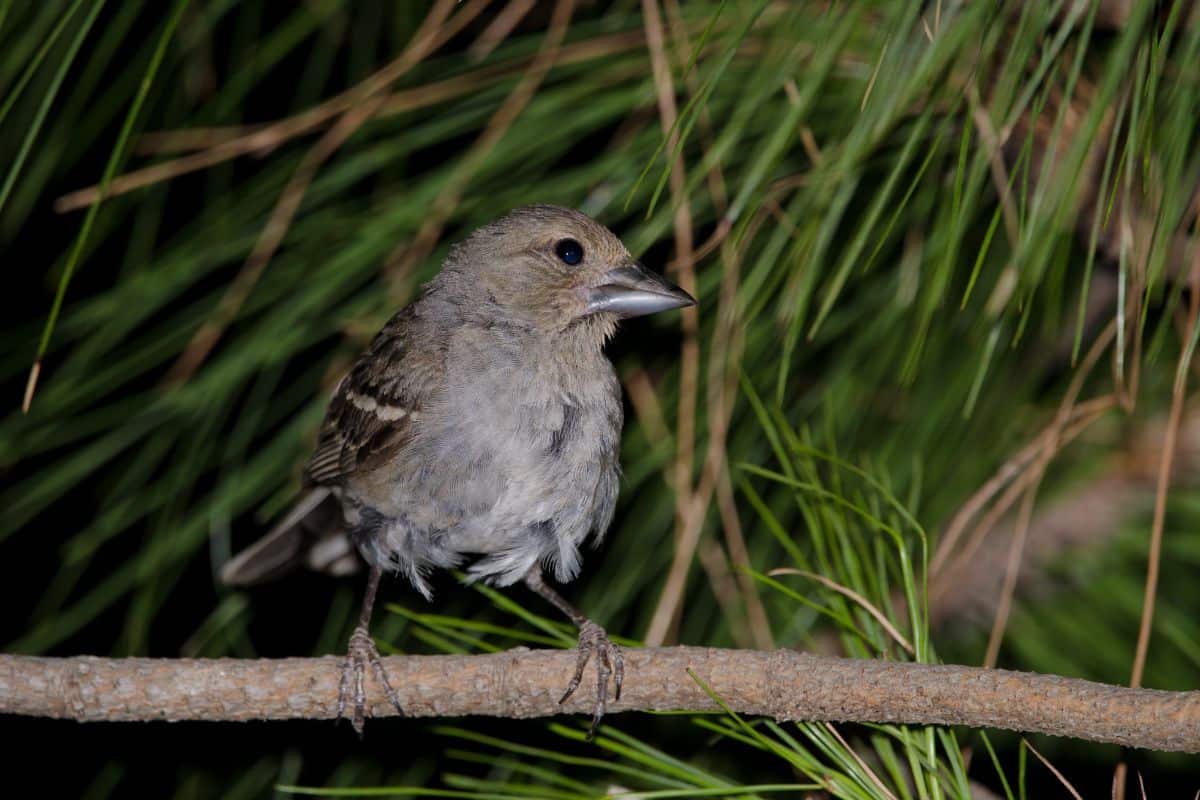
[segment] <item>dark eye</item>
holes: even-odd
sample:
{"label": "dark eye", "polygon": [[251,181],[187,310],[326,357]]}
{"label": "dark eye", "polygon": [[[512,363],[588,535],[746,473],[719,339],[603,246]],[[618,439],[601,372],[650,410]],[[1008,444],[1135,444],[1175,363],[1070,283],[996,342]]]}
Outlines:
{"label": "dark eye", "polygon": [[558,257],[565,263],[572,266],[578,265],[583,259],[584,254],[583,249],[579,242],[573,239],[567,238],[557,242],[555,246],[555,251]]}

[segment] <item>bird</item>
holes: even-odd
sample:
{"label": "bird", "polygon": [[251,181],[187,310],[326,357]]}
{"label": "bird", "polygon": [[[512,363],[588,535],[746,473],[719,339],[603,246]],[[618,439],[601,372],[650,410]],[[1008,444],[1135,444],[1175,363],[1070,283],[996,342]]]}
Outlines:
{"label": "bird", "polygon": [[614,233],[580,211],[543,203],[514,209],[450,247],[440,270],[411,303],[394,314],[337,385],[303,476],[307,492],[272,530],[221,568],[224,583],[241,587],[281,575],[301,562],[337,573],[353,572],[359,557],[368,569],[363,604],[341,668],[337,712],[362,736],[366,715],[364,681],[369,668],[399,713],[404,709],[384,670],[368,625],[382,575],[400,574],[427,600],[433,600],[428,577],[433,569],[465,567],[467,579],[502,587],[522,582],[562,612],[578,629],[578,656],[561,704],[578,689],[590,660],[596,663],[597,689],[589,736],[594,733],[606,709],[610,676],[618,700],[624,675],[623,655],[604,629],[575,608],[547,580],[568,584],[580,573],[583,545],[600,543],[612,520],[618,494],[623,407],[620,384],[604,347],[623,319],[696,305],[695,298],[638,262]]}

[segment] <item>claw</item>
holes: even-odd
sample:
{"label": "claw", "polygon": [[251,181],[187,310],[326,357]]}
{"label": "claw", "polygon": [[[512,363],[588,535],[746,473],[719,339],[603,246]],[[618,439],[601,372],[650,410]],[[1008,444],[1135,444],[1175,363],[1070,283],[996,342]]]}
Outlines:
{"label": "claw", "polygon": [[389,681],[377,649],[365,626],[359,625],[351,635],[339,685],[339,693],[337,707],[337,719],[346,718],[346,710],[349,688],[352,681],[354,688],[354,706],[350,720],[353,728],[361,739],[364,731],[366,715],[366,697],[364,685],[366,665],[370,664],[388,699],[400,714],[404,713],[397,694]]}
{"label": "claw", "polygon": [[614,665],[614,673],[613,678],[615,691],[614,696],[615,701],[620,701],[622,687],[624,676],[624,668],[623,655],[620,649],[613,645]]}
{"label": "claw", "polygon": [[576,670],[559,702],[562,703],[571,697],[581,683],[586,666],[594,653],[596,656],[597,690],[592,722],[587,737],[589,741],[593,738],[607,707],[608,686],[610,675],[615,685],[615,699],[619,699],[624,675],[623,657],[620,649],[609,640],[605,631],[593,622],[587,621],[581,626],[580,630]]}

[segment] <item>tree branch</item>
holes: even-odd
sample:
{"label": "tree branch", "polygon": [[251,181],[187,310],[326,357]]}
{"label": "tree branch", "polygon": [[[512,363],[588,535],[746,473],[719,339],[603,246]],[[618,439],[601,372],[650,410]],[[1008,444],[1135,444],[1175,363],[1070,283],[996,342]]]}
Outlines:
{"label": "tree branch", "polygon": [[[610,711],[655,710],[711,711],[717,707],[689,672],[713,689],[734,711],[780,719],[961,725],[1037,732],[1148,749],[1200,752],[1200,691],[1176,692],[1118,687],[1075,679],[991,669],[821,657],[788,650],[760,651],[674,647],[626,649],[626,681],[621,701],[610,703]],[[0,712],[84,721],[177,720],[326,719],[334,717],[341,660],[333,657],[250,660],[59,658],[0,655]],[[561,707],[557,701],[574,666],[575,652],[519,649],[491,655],[390,657],[383,660],[408,714],[415,717],[481,715],[519,718],[590,712],[592,693],[582,690]],[[372,716],[386,716],[395,713],[373,682],[369,682],[368,705]]]}

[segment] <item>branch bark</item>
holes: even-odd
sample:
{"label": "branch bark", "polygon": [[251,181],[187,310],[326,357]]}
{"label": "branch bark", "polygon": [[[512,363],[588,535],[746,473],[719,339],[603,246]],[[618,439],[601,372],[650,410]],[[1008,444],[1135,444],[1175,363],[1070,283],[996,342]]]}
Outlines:
{"label": "branch bark", "polygon": [[[1178,692],[1117,687],[1076,679],[992,669],[832,658],[786,650],[760,651],[675,647],[625,650],[626,684],[621,700],[610,704],[610,711],[659,710],[711,711],[717,707],[692,675],[709,685],[734,711],[777,719],[960,725],[1043,733],[1147,749],[1200,752],[1200,691]],[[181,720],[328,719],[334,717],[341,660],[335,657],[250,660],[235,659],[51,658],[0,654],[0,713],[44,716],[81,721]],[[561,707],[557,701],[574,666],[576,652],[519,649],[491,655],[388,657],[383,662],[408,714],[415,717],[480,715],[522,718],[589,712],[593,694],[582,690]],[[372,717],[396,713],[370,680],[367,703]]]}

